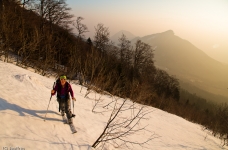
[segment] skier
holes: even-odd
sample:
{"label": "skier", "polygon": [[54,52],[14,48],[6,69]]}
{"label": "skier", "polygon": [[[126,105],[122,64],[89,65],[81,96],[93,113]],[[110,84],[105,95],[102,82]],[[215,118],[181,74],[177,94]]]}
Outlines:
{"label": "skier", "polygon": [[65,80],[67,79],[65,75],[62,75],[57,81],[55,86],[53,90],[51,92],[52,96],[53,94],[54,96],[57,91],[57,100],[59,104],[59,107],[61,111],[61,115],[64,116],[65,114],[66,113],[69,125],[73,123],[72,118],[72,117],[76,116],[71,112],[71,104],[69,92],[71,94],[72,100],[76,101],[75,96],[74,98],[74,93],[71,87],[71,85]]}

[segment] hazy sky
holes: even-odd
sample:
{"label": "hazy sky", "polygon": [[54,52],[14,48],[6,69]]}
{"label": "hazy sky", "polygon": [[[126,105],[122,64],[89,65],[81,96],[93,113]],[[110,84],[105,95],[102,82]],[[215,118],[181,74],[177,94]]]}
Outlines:
{"label": "hazy sky", "polygon": [[209,55],[224,62],[228,63],[228,0],[111,0],[67,0],[68,6],[72,8],[72,12],[76,17],[80,16],[84,18],[83,24],[86,24],[90,32],[85,36],[93,38],[94,34],[94,27],[99,23],[105,24],[103,25],[109,28],[111,36],[120,31],[121,30],[125,30],[130,32],[135,35],[140,37],[169,30],[173,30],[176,35],[189,41]]}

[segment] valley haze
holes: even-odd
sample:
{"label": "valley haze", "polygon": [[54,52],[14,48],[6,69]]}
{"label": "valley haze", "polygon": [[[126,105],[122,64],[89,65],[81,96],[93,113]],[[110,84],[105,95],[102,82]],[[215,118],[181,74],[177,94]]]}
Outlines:
{"label": "valley haze", "polygon": [[172,30],[180,37],[187,40],[213,58],[221,62],[228,63],[228,41],[227,43],[228,35],[228,1],[226,0],[171,0],[144,0],[140,1],[136,0],[117,0],[113,1],[101,0],[87,0],[83,1],[71,0],[66,1],[72,9],[72,13],[77,17],[80,16],[84,18],[83,23],[87,25],[89,31],[86,35],[87,37],[93,38],[95,29],[94,28],[99,22],[109,28],[110,34],[112,36],[121,30],[126,30],[134,34],[134,35],[142,37],[150,34],[163,32],[168,30]]}
{"label": "valley haze", "polygon": [[180,36],[175,35],[174,31],[170,30],[160,33],[153,34],[141,37],[136,36],[128,31],[123,30],[118,32],[110,38],[118,46],[118,39],[123,33],[130,41],[133,46],[138,39],[150,45],[153,49],[155,65],[159,68],[166,71],[170,74],[176,77],[179,81],[182,88],[187,90],[191,93],[194,93],[201,97],[214,102],[228,102],[228,79],[227,81],[228,73],[228,65],[218,61],[212,58],[188,41],[179,37]]}

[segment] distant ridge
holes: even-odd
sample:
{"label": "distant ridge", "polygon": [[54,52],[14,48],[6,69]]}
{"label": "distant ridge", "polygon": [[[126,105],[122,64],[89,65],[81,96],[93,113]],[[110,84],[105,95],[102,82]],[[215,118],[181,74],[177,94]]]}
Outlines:
{"label": "distant ridge", "polygon": [[[175,76],[183,82],[204,90],[213,94],[225,96],[224,101],[228,102],[228,94],[227,90],[228,80],[227,81],[228,73],[228,66],[208,56],[208,55],[188,41],[181,38],[175,35],[175,33],[171,30],[163,32],[149,35],[137,39],[139,39],[146,43],[150,45],[154,48],[154,55],[155,65],[160,68],[165,70],[169,73]],[[132,43],[136,43],[133,40]]]}
{"label": "distant ridge", "polygon": [[[210,57],[204,52],[198,48],[188,41],[179,37],[175,34],[173,30],[168,30],[164,32],[147,35],[142,37],[136,36],[125,30],[121,30],[113,36],[112,35],[111,40],[115,42],[117,46],[119,37],[125,34],[129,40],[131,40],[132,46],[138,40],[148,44],[154,49],[154,55],[155,65],[161,69],[165,70],[170,74],[176,76],[180,80],[182,87],[190,92],[194,93],[207,99],[211,99],[216,100],[219,102],[228,102],[228,94],[227,90],[228,82],[227,78],[228,76],[228,65],[220,62]],[[201,90],[195,90],[199,88]],[[213,94],[213,96],[209,94]],[[199,92],[204,91],[206,92]]]}
{"label": "distant ridge", "polygon": [[126,39],[131,40],[136,37],[136,36],[128,31],[124,30],[122,30],[112,36],[111,37],[110,39],[115,43],[116,46],[118,44],[118,40],[122,35],[123,34],[128,38]]}

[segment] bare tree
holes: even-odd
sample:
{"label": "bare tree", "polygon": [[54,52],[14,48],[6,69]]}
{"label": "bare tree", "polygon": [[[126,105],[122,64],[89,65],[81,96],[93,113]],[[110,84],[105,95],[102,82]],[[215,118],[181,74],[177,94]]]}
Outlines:
{"label": "bare tree", "polygon": [[83,38],[84,37],[84,33],[89,32],[87,27],[84,23],[83,25],[81,21],[85,19],[82,17],[77,17],[76,21],[74,22],[73,23],[74,26],[77,30],[79,39]]}
{"label": "bare tree", "polygon": [[125,67],[128,67],[132,65],[132,48],[131,43],[126,37],[123,33],[122,35],[119,39],[119,45],[118,43],[119,49],[119,55],[121,63],[122,64],[127,66]]}
{"label": "bare tree", "polygon": [[179,83],[177,79],[171,76],[166,72],[163,70],[158,69],[157,68],[156,73],[154,77],[154,84],[156,93],[160,96],[164,96],[166,98],[173,98],[177,100],[178,101],[180,96],[179,91]]}
{"label": "bare tree", "polygon": [[105,61],[103,57],[101,56],[100,52],[98,52],[93,46],[90,53],[87,53],[85,64],[85,66],[83,72],[87,77],[88,75],[89,80],[91,84],[95,82],[95,80],[94,82],[96,76],[98,76],[98,73],[102,71],[101,69],[100,71],[100,67],[104,66]]}
{"label": "bare tree", "polygon": [[36,1],[34,0],[15,0],[18,4],[22,6],[22,8],[30,9],[34,9],[32,7],[32,4]]}
{"label": "bare tree", "polygon": [[69,13],[69,11],[72,9],[68,7],[65,1],[66,0],[39,0],[39,2],[40,3],[36,4],[36,11],[41,17],[43,19],[47,21],[49,21],[50,26],[53,24],[55,24],[65,28],[69,28],[69,24],[71,24],[72,23],[71,18],[74,16]]}
{"label": "bare tree", "polygon": [[228,125],[228,104],[224,103],[226,104],[223,104],[219,105],[216,111],[216,115],[215,117],[217,118],[213,129],[213,134],[215,135],[219,135],[219,137],[222,141],[223,139],[223,146],[226,145],[228,145],[228,127],[227,129]]}
{"label": "bare tree", "polygon": [[110,33],[107,27],[103,27],[105,26],[102,24],[98,24],[96,28],[95,26],[95,31],[94,42],[94,46],[99,50],[102,52],[104,52],[106,47],[110,41],[109,37]]}
{"label": "bare tree", "polygon": [[[83,41],[84,33],[88,32],[88,30],[87,26],[82,23],[83,18],[81,17],[77,17],[76,21],[72,23],[77,30],[78,34],[74,44],[71,44],[70,49],[69,48],[70,53],[69,64],[68,62],[71,72],[70,71],[71,77],[75,77],[76,75],[80,75],[80,79],[79,81],[83,81],[81,79],[84,78],[84,73],[82,73],[84,69],[82,69],[85,65],[86,56],[87,52],[85,48],[85,45]],[[80,83],[81,85],[81,82]]]}
{"label": "bare tree", "polygon": [[[34,54],[35,55],[36,55],[35,52],[38,48],[40,42],[41,36],[40,38],[38,30],[37,28],[33,28],[35,29],[30,32],[30,36],[26,35],[25,36],[23,40],[21,41],[23,41],[22,46],[18,51],[17,53],[18,55],[17,59],[17,63],[18,65],[23,64],[25,66],[27,66],[27,63],[31,63],[27,60],[30,60],[32,63],[32,58],[35,58]],[[23,36],[23,32],[20,32],[19,36]],[[31,34],[33,38],[30,38]],[[20,61],[18,60],[20,57]]]}
{"label": "bare tree", "polygon": [[[105,144],[110,144],[115,146],[116,147],[120,147],[124,146],[128,147],[129,145],[127,144],[139,145],[143,147],[145,146],[143,145],[147,143],[152,139],[156,138],[154,133],[153,133],[148,137],[145,136],[144,141],[143,140],[139,141],[141,140],[132,141],[128,139],[129,136],[137,133],[143,131],[151,132],[146,129],[146,126],[140,127],[140,121],[145,118],[147,114],[151,113],[151,110],[146,110],[144,106],[138,106],[134,103],[128,104],[129,100],[126,99],[122,101],[117,98],[112,106],[113,108],[107,123],[102,133],[101,134],[93,144],[92,147],[96,148],[99,144],[103,144],[100,146],[103,148]],[[131,116],[124,116],[125,113],[123,113],[128,111],[133,112],[132,114],[131,112]]]}
{"label": "bare tree", "polygon": [[153,67],[153,55],[151,46],[147,44],[142,42],[141,40],[137,40],[137,42],[135,44],[134,54],[132,55],[134,55],[133,62],[134,71],[136,71],[140,73],[142,73],[143,68],[145,67],[143,66],[152,65]]}
{"label": "bare tree", "polygon": [[4,14],[3,15],[4,9],[3,0],[0,0],[0,58],[2,54],[3,56],[3,51],[4,53],[3,48],[3,28]]}
{"label": "bare tree", "polygon": [[15,25],[18,25],[18,20],[14,20],[17,18],[15,13],[13,12],[14,8],[16,5],[14,2],[10,1],[1,1],[1,3],[0,3],[2,8],[1,13],[1,19],[0,37],[1,47],[5,57],[4,60],[4,61],[8,62],[8,57],[11,50],[12,53],[13,49],[12,51],[13,44],[16,39],[16,37],[12,35],[14,35],[15,27]]}

